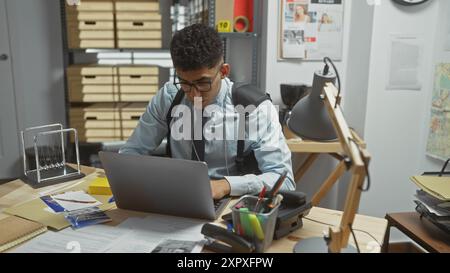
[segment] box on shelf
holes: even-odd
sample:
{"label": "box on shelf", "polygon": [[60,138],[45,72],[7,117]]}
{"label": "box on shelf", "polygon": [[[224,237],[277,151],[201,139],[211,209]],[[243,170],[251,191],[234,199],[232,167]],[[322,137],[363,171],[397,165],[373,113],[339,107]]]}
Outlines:
{"label": "box on shelf", "polygon": [[116,68],[112,66],[88,65],[74,65],[67,68],[67,78],[69,94],[69,100],[72,102],[115,102],[119,101],[119,89],[117,83]]}
{"label": "box on shelf", "polygon": [[116,141],[125,140],[129,138],[137,125],[142,114],[146,111],[147,103],[95,103],[86,107],[72,107],[70,110],[70,125],[77,129],[80,141],[87,142],[95,142]]}
{"label": "box on shelf", "polygon": [[118,0],[114,2],[116,17],[116,26],[117,48],[162,48],[162,41],[161,22],[162,18],[160,11],[159,1],[130,1]]}
{"label": "box on shelf", "polygon": [[66,2],[66,21],[67,29],[68,47],[73,49],[86,48],[115,48],[114,16],[114,5],[112,0],[98,1],[81,1],[79,5],[69,6]]}

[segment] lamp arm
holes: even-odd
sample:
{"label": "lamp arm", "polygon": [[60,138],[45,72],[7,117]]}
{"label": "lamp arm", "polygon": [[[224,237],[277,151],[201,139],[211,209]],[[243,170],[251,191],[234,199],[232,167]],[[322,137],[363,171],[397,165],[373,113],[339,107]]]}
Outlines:
{"label": "lamp arm", "polygon": [[348,244],[352,226],[359,204],[361,195],[361,191],[366,175],[365,164],[368,164],[370,157],[367,152],[360,152],[360,149],[355,142],[350,140],[354,138],[353,136],[340,107],[341,106],[335,107],[336,103],[336,94],[338,94],[336,88],[332,83],[328,83],[323,90],[323,100],[333,124],[344,152],[344,156],[348,157],[351,163],[350,171],[352,174],[351,182],[348,188],[344,210],[339,227],[337,228],[330,228],[329,233],[329,239],[328,244],[330,252],[340,252],[341,248],[345,248]]}

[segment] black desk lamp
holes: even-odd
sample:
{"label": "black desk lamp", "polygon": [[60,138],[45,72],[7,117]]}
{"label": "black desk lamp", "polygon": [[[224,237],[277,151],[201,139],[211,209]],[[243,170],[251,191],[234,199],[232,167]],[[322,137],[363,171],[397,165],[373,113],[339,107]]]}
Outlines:
{"label": "black desk lamp", "polygon": [[[329,141],[338,140],[342,148],[342,154],[332,154],[339,159],[340,163],[329,179],[325,181],[319,191],[321,196],[325,194],[345,171],[349,171],[352,175],[347,194],[344,210],[339,227],[331,229],[325,239],[326,245],[323,238],[313,238],[301,240],[294,248],[294,252],[299,253],[344,252],[355,252],[357,249],[347,244],[351,233],[353,233],[352,226],[359,203],[363,185],[368,171],[368,164],[370,157],[366,151],[362,149],[349,128],[346,122],[340,107],[340,91],[335,88],[334,83],[337,78],[340,87],[340,81],[338,73],[333,63],[329,58],[324,58],[325,66],[323,70],[315,73],[312,91],[310,95],[296,104],[287,123],[290,130],[304,139],[318,141]],[[337,75],[330,72],[328,62],[332,65]],[[320,200],[315,200],[313,205],[317,205]],[[355,238],[356,246],[360,249]]]}

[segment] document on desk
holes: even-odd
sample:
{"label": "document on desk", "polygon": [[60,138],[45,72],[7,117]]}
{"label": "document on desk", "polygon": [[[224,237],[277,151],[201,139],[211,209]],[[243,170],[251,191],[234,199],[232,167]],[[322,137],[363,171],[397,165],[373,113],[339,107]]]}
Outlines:
{"label": "document on desk", "polygon": [[91,226],[75,230],[68,228],[58,232],[50,231],[29,241],[13,251],[15,253],[97,253],[101,252],[116,253],[150,253],[154,249],[162,242],[168,239],[190,242],[198,242],[201,246],[204,237],[201,233],[201,229],[205,221],[193,219],[162,215],[152,214],[145,218],[129,218],[118,226],[98,225]]}
{"label": "document on desk", "polygon": [[145,218],[130,218],[118,226],[124,229],[133,230],[129,233],[128,233],[109,246],[105,251],[111,253],[149,253],[165,240],[169,239],[182,241],[197,242],[201,245],[204,241],[204,237],[201,233],[201,228],[207,221],[164,215],[152,214]]}
{"label": "document on desk", "polygon": [[74,230],[70,228],[57,232],[50,231],[29,241],[11,252],[15,253],[95,253],[102,252],[117,240],[132,231],[128,229],[103,225],[96,225],[77,230]]}

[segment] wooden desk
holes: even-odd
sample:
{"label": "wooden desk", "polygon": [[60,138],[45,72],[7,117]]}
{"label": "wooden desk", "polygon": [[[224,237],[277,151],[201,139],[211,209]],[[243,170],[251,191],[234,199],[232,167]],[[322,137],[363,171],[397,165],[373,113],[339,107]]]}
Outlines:
{"label": "wooden desk", "polygon": [[420,218],[420,215],[416,212],[409,212],[405,213],[395,213],[387,214],[385,218],[388,220],[388,228],[386,234],[384,245],[383,252],[388,252],[390,230],[391,226],[396,228],[413,240],[429,252],[438,253],[450,253],[450,236],[440,229],[424,218]]}
{"label": "wooden desk", "polygon": [[[296,243],[303,238],[316,237],[323,237],[323,231],[328,231],[328,225],[338,226],[341,218],[342,212],[320,208],[313,208],[308,216],[304,220],[304,224],[303,228],[294,232],[289,236],[274,242],[267,252],[272,253],[292,253],[293,248]],[[35,190],[25,184],[20,180],[16,180],[0,186],[0,211],[5,208],[17,205],[39,197],[39,193],[63,190],[65,191],[70,190],[72,184],[78,187],[81,185],[87,187],[91,181],[104,172],[100,169],[86,168],[82,168],[83,172],[89,172],[85,178],[78,180]],[[357,215],[354,224],[354,228],[358,242],[361,248],[362,252],[380,252],[380,246],[385,236],[387,221],[383,219],[359,215]],[[143,217],[147,215],[146,213],[135,212],[117,209],[114,209],[108,212],[113,221],[112,225],[116,225],[121,222],[130,217]],[[9,216],[0,212],[0,219]],[[228,213],[231,209],[227,208],[224,212],[224,214]],[[349,240],[353,245],[353,239]],[[374,238],[366,234],[371,234]],[[220,219],[216,222],[220,223]],[[322,222],[327,224],[318,223]]]}

